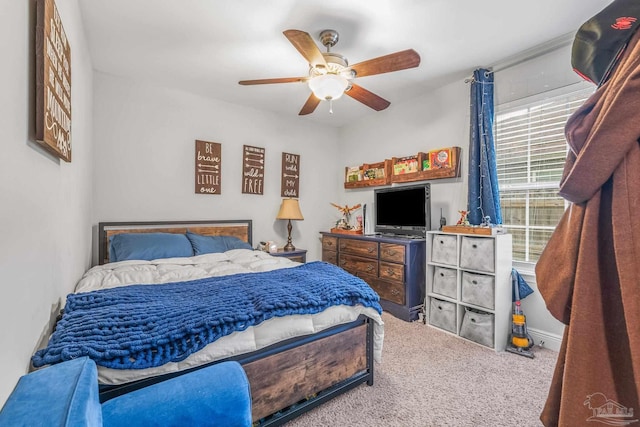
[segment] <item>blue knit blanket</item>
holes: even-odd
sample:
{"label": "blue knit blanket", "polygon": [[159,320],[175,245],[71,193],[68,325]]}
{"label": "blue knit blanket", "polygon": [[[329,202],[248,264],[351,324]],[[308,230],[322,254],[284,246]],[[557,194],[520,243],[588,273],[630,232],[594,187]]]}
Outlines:
{"label": "blue knit blanket", "polygon": [[180,361],[219,338],[236,331],[240,331],[274,317],[297,314],[316,314],[333,305],[361,305],[374,308],[381,314],[378,295],[362,280],[333,265],[322,262],[312,262],[300,266],[267,272],[238,274],[176,283],[152,285],[133,285],[84,293],[68,295],[64,313],[46,348],[37,351],[32,358],[33,366],[38,367],[84,356],[88,356],[101,366],[118,369],[139,369],[160,366],[168,362]]}

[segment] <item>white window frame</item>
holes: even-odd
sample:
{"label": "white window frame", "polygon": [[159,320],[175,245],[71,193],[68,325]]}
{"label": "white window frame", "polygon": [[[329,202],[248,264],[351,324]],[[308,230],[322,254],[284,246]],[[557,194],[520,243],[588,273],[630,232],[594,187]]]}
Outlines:
{"label": "white window frame", "polygon": [[[498,146],[498,135],[496,127],[498,115],[524,108],[532,108],[535,104],[542,105],[546,100],[560,96],[565,96],[575,92],[584,91],[595,91],[596,87],[593,84],[585,82],[580,82],[559,88],[498,105],[495,110],[494,132],[497,150]],[[500,192],[505,191],[519,191],[526,192],[525,201],[526,219],[524,225],[512,225],[506,224],[509,228],[516,229],[522,229],[528,231],[532,225],[529,222],[531,214],[529,214],[531,198],[529,196],[530,191],[541,190],[559,190],[559,181],[555,182],[545,181],[544,182],[508,184],[499,184]],[[536,261],[529,261],[513,260],[513,266],[522,274],[534,274]],[[528,232],[525,232],[525,250],[528,256],[530,245]],[[536,229],[553,231],[556,226],[535,226]],[[565,210],[570,204],[565,201]]]}

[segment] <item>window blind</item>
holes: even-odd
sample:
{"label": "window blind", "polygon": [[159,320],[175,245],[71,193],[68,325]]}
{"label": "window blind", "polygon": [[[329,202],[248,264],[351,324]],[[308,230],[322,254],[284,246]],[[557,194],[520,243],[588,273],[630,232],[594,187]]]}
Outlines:
{"label": "window blind", "polygon": [[565,93],[544,98],[538,97],[530,102],[521,102],[517,107],[505,108],[498,108],[495,123],[496,157],[503,223],[513,237],[513,260],[528,262],[536,262],[566,207],[564,199],[557,195],[566,157],[567,147],[564,131],[565,124],[570,116],[593,92],[595,88],[582,86],[577,90],[565,90]]}

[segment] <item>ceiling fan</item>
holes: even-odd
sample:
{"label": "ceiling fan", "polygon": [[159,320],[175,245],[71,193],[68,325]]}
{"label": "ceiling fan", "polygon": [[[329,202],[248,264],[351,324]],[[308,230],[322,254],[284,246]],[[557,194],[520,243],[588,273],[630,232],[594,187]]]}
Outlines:
{"label": "ceiling fan", "polygon": [[330,113],[332,113],[332,101],[341,97],[343,93],[377,111],[383,110],[389,106],[390,102],[354,83],[355,78],[391,72],[416,67],[420,64],[420,56],[412,49],[405,50],[368,60],[349,66],[347,59],[338,53],[331,52],[331,48],[338,42],[339,36],[336,30],[325,30],[320,33],[320,41],[326,48],[328,52],[322,53],[308,33],[299,30],[291,29],[283,32],[287,38],[309,63],[309,76],[250,80],[238,81],[242,85],[251,85],[300,82],[307,82],[312,92],[298,115],[306,115],[312,113],[323,99],[330,102]]}

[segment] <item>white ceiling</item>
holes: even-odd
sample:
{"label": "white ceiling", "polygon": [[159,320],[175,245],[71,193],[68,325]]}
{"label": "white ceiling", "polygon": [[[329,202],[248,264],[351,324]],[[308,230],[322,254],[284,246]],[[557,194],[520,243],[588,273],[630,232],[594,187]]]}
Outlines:
{"label": "white ceiling", "polygon": [[[474,68],[491,66],[528,49],[574,31],[585,21],[609,4],[611,0],[548,0],[526,1],[501,0],[218,0],[79,0],[94,68],[102,72],[189,91],[228,102],[276,112],[293,118],[340,126],[368,115],[382,115],[399,103],[428,92],[437,86],[468,76]],[[377,112],[346,96],[334,102],[334,114],[330,115],[324,101],[309,117],[297,115],[309,95],[309,88],[303,82],[240,87],[238,80],[306,76],[309,65],[282,33],[286,28],[307,31],[325,52],[317,38],[323,29],[336,29],[341,38],[332,51],[346,56],[351,64],[409,48],[416,50],[422,58],[418,68],[356,79],[358,84],[391,102],[389,109]]]}

